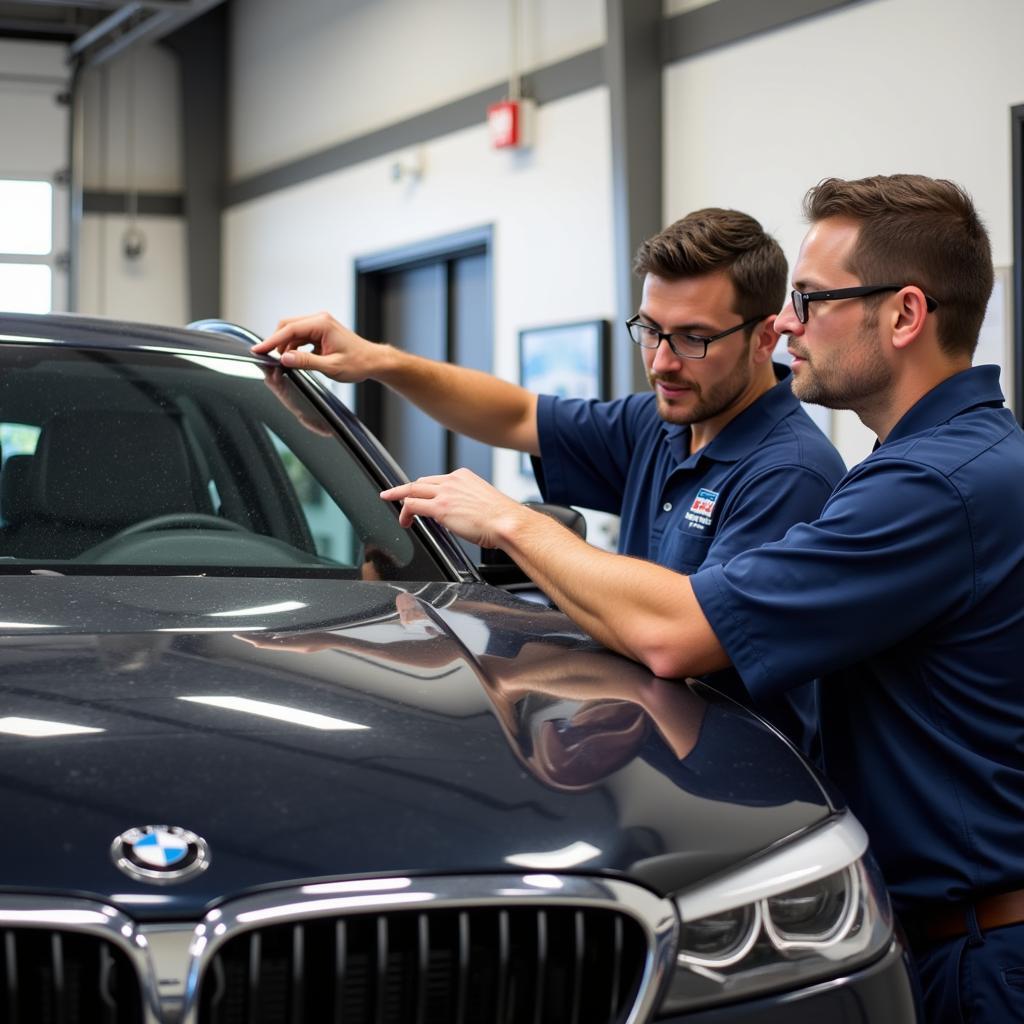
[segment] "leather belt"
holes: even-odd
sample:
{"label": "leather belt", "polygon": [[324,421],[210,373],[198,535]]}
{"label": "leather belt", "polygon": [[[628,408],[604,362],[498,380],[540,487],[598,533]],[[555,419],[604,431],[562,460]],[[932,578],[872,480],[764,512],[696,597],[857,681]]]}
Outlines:
{"label": "leather belt", "polygon": [[[939,908],[902,915],[902,923],[913,945],[931,945],[969,934],[968,919],[969,904],[957,904]],[[1024,922],[1024,888],[989,896],[976,901],[973,905],[979,927],[982,932]]]}

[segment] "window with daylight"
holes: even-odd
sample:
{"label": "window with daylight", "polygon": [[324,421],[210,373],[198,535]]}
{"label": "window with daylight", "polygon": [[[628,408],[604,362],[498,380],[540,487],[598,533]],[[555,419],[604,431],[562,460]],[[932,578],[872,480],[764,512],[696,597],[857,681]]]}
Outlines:
{"label": "window with daylight", "polygon": [[0,309],[15,312],[46,313],[52,309],[53,187],[49,181],[40,180],[0,179]]}

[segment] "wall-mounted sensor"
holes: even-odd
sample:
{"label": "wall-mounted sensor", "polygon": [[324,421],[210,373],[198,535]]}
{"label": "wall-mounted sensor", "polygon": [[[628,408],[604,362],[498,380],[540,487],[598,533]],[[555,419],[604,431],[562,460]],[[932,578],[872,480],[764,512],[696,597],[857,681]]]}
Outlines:
{"label": "wall-mounted sensor", "polygon": [[145,236],[137,226],[133,225],[127,228],[122,237],[122,251],[125,258],[129,260],[136,260],[142,257],[145,250],[146,241]]}

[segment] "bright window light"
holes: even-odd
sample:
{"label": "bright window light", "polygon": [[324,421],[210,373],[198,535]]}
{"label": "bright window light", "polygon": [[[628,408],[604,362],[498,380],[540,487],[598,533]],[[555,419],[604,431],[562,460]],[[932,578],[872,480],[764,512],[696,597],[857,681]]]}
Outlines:
{"label": "bright window light", "polygon": [[46,181],[0,180],[0,252],[11,254],[46,255],[52,249],[52,211],[53,207],[52,186]]}
{"label": "bright window light", "polygon": [[241,697],[194,696],[178,698],[182,700],[245,713],[320,730],[365,730],[367,726],[299,709]]}
{"label": "bright window light", "polygon": [[10,423],[0,422],[0,452],[5,458],[14,454],[34,454],[41,430],[38,426],[16,423]]}
{"label": "bright window light", "polygon": [[36,738],[105,732],[103,728],[85,727],[67,723],[10,716],[0,719],[0,732],[19,736]]}
{"label": "bright window light", "polygon": [[23,313],[47,313],[51,311],[52,303],[52,273],[49,266],[37,264],[0,263],[0,310]]}

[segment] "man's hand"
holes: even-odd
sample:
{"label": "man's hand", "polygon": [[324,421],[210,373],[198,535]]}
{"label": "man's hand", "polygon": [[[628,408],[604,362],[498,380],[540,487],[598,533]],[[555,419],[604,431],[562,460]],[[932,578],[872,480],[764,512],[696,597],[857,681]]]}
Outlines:
{"label": "man's hand", "polygon": [[655,675],[669,678],[701,675],[729,666],[729,659],[705,617],[688,578],[666,567],[597,549],[548,516],[517,503],[465,468],[448,475],[427,477],[381,492],[382,500],[403,501],[399,522],[407,528],[415,515],[433,518],[460,536],[483,547],[501,547],[527,575],[580,628],[611,649],[643,663]]}
{"label": "man's hand", "polygon": [[399,346],[368,341],[338,322],[326,311],[309,316],[285,318],[270,336],[250,349],[255,356],[276,352],[283,367],[320,372],[340,382],[359,383],[372,378],[408,400],[447,429],[487,444],[538,455],[540,450],[536,415],[538,396],[520,386],[486,373],[442,360],[427,359]]}
{"label": "man's hand", "polygon": [[499,547],[501,535],[513,533],[519,520],[538,515],[502,493],[468,469],[463,468],[446,475],[424,477],[381,493],[381,499],[388,501],[401,501],[400,525],[408,527],[415,516],[431,517],[465,540],[485,548]]}
{"label": "man's hand", "polygon": [[[308,316],[287,318],[280,321],[275,332],[250,350],[255,354],[277,353],[283,366],[320,372],[338,381],[358,383],[375,376],[382,367],[390,348],[363,339],[326,312]],[[311,351],[304,350],[306,346],[313,346]]]}

